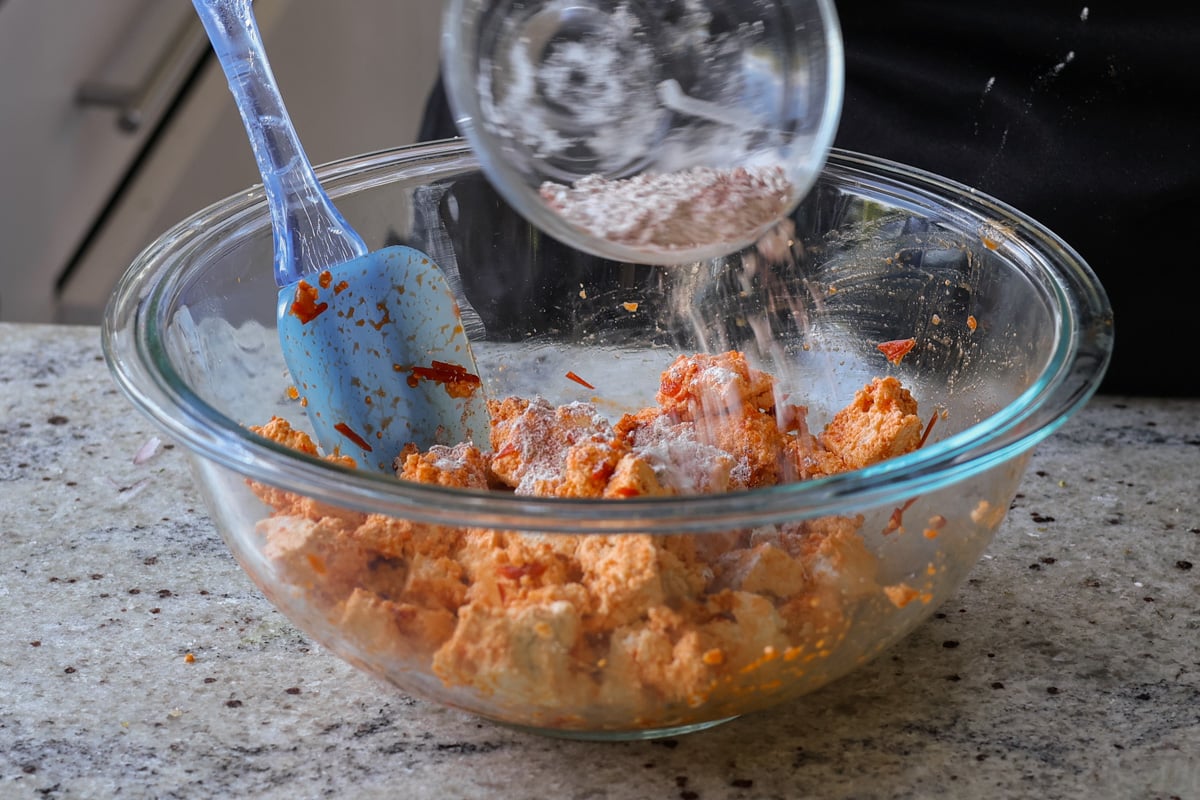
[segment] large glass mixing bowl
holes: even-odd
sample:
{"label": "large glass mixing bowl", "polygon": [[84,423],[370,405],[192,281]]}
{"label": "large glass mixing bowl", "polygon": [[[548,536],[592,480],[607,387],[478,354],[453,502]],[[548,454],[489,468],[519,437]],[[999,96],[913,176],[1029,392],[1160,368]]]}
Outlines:
{"label": "large glass mixing bowl", "polygon": [[[335,201],[372,247],[404,242],[432,254],[455,286],[488,395],[540,395],[553,403],[588,402],[611,417],[653,403],[660,372],[679,354],[740,350],[806,409],[814,433],[876,376],[894,376],[910,389],[933,428],[916,451],[831,477],[723,494],[614,500],[543,498],[421,484],[345,468],[265,439],[248,430],[279,415],[303,430],[305,421],[276,340],[271,226],[261,188],[253,188],[181,221],[145,250],[123,277],[107,309],[102,342],[116,381],[135,405],[188,452],[214,524],[246,572],[283,613],[317,642],[397,688],[504,723],[555,735],[597,738],[646,738],[698,729],[809,693],[873,658],[928,617],[963,581],[1003,521],[1033,447],[1078,410],[1095,391],[1111,355],[1110,303],[1090,269],[1066,243],[1019,211],[955,183],[894,163],[836,150],[808,196],[771,240],[727,258],[657,267],[607,261],[566,248],[531,225],[496,194],[463,142],[444,142],[354,157],[317,170]],[[901,359],[879,344],[910,340],[912,347]]]}

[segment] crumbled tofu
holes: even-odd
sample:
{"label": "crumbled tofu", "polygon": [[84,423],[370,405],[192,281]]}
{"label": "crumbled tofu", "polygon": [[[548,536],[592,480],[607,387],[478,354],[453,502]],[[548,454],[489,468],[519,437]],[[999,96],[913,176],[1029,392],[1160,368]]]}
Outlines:
{"label": "crumbled tofu", "polygon": [[[260,524],[265,553],[286,581],[303,589],[360,648],[436,674],[448,687],[466,687],[504,707],[527,708],[561,723],[591,706],[613,708],[614,719],[643,719],[648,726],[664,724],[663,711],[726,702],[736,693],[775,691],[781,671],[821,656],[848,633],[850,605],[872,595],[901,606],[913,598],[904,586],[879,587],[875,560],[859,534],[862,518],[835,517],[699,535],[536,535],[496,529],[448,527],[338,509],[256,483],[252,487],[274,512]],[[778,402],[773,376],[750,367],[743,354],[681,356],[662,373],[656,404],[611,423],[589,402],[554,406],[539,397],[491,401],[491,450],[463,444],[397,453],[395,468],[399,480],[548,497],[629,498],[728,492],[835,474],[908,452],[920,445],[922,430],[914,398],[893,377],[872,381],[820,433],[809,432],[803,405]],[[256,432],[312,456],[319,453],[309,437],[275,418]]]}

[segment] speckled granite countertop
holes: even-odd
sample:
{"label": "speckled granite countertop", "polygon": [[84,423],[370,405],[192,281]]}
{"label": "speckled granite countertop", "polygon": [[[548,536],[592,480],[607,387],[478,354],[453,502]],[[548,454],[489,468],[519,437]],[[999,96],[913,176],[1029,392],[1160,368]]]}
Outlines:
{"label": "speckled granite countertop", "polygon": [[1114,798],[1200,798],[1200,401],[1154,401],[1099,397],[1035,452],[1027,479],[1000,534],[958,595],[909,638],[866,667],[798,703],[679,739],[642,743],[592,744],[533,737],[405,697],[365,677],[307,640],[267,603],[236,565],[206,515],[180,451],[165,445],[139,464],[134,457],[155,432],[109,381],[95,328],[0,324],[0,718],[0,797],[182,797],[625,798]]}

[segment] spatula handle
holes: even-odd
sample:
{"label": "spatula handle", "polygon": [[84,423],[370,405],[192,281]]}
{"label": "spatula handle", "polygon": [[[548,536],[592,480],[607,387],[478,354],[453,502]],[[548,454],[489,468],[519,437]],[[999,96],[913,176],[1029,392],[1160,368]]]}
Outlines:
{"label": "spatula handle", "polygon": [[226,76],[244,124],[262,177],[272,219],[275,249],[275,279],[280,287],[291,285],[303,277],[368,253],[365,243],[340,214],[321,187],[301,145],[285,107],[267,59],[250,0],[192,0]]}

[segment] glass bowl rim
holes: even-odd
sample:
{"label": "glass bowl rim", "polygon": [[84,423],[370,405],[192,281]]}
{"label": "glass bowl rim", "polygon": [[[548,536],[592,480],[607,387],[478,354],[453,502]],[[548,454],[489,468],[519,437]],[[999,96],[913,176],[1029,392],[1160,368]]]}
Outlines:
{"label": "glass bowl rim", "polygon": [[[171,292],[181,278],[184,255],[241,226],[268,227],[265,198],[260,184],[215,203],[171,227],[141,252],[119,281],[104,314],[101,332],[103,354],[116,384],[142,413],[191,452],[253,480],[339,506],[435,524],[566,533],[676,533],[724,530],[836,515],[853,515],[873,506],[899,505],[915,495],[947,486],[1019,455],[1053,433],[1094,395],[1111,356],[1111,307],[1099,281],[1084,260],[1055,234],[1013,207],[965,185],[897,162],[834,148],[822,173],[863,190],[875,188],[975,221],[975,225],[1006,232],[1001,247],[1021,246],[1042,269],[1033,276],[1051,296],[1059,315],[1057,342],[1044,370],[1022,394],[995,413],[957,433],[908,454],[866,468],[818,479],[722,494],[620,499],[538,498],[420,484],[342,467],[298,452],[254,434],[201,399],[173,368],[160,333],[169,323]],[[386,149],[334,161],[316,168],[320,180],[333,198],[374,185],[456,169],[477,171],[479,163],[462,138]]]}

